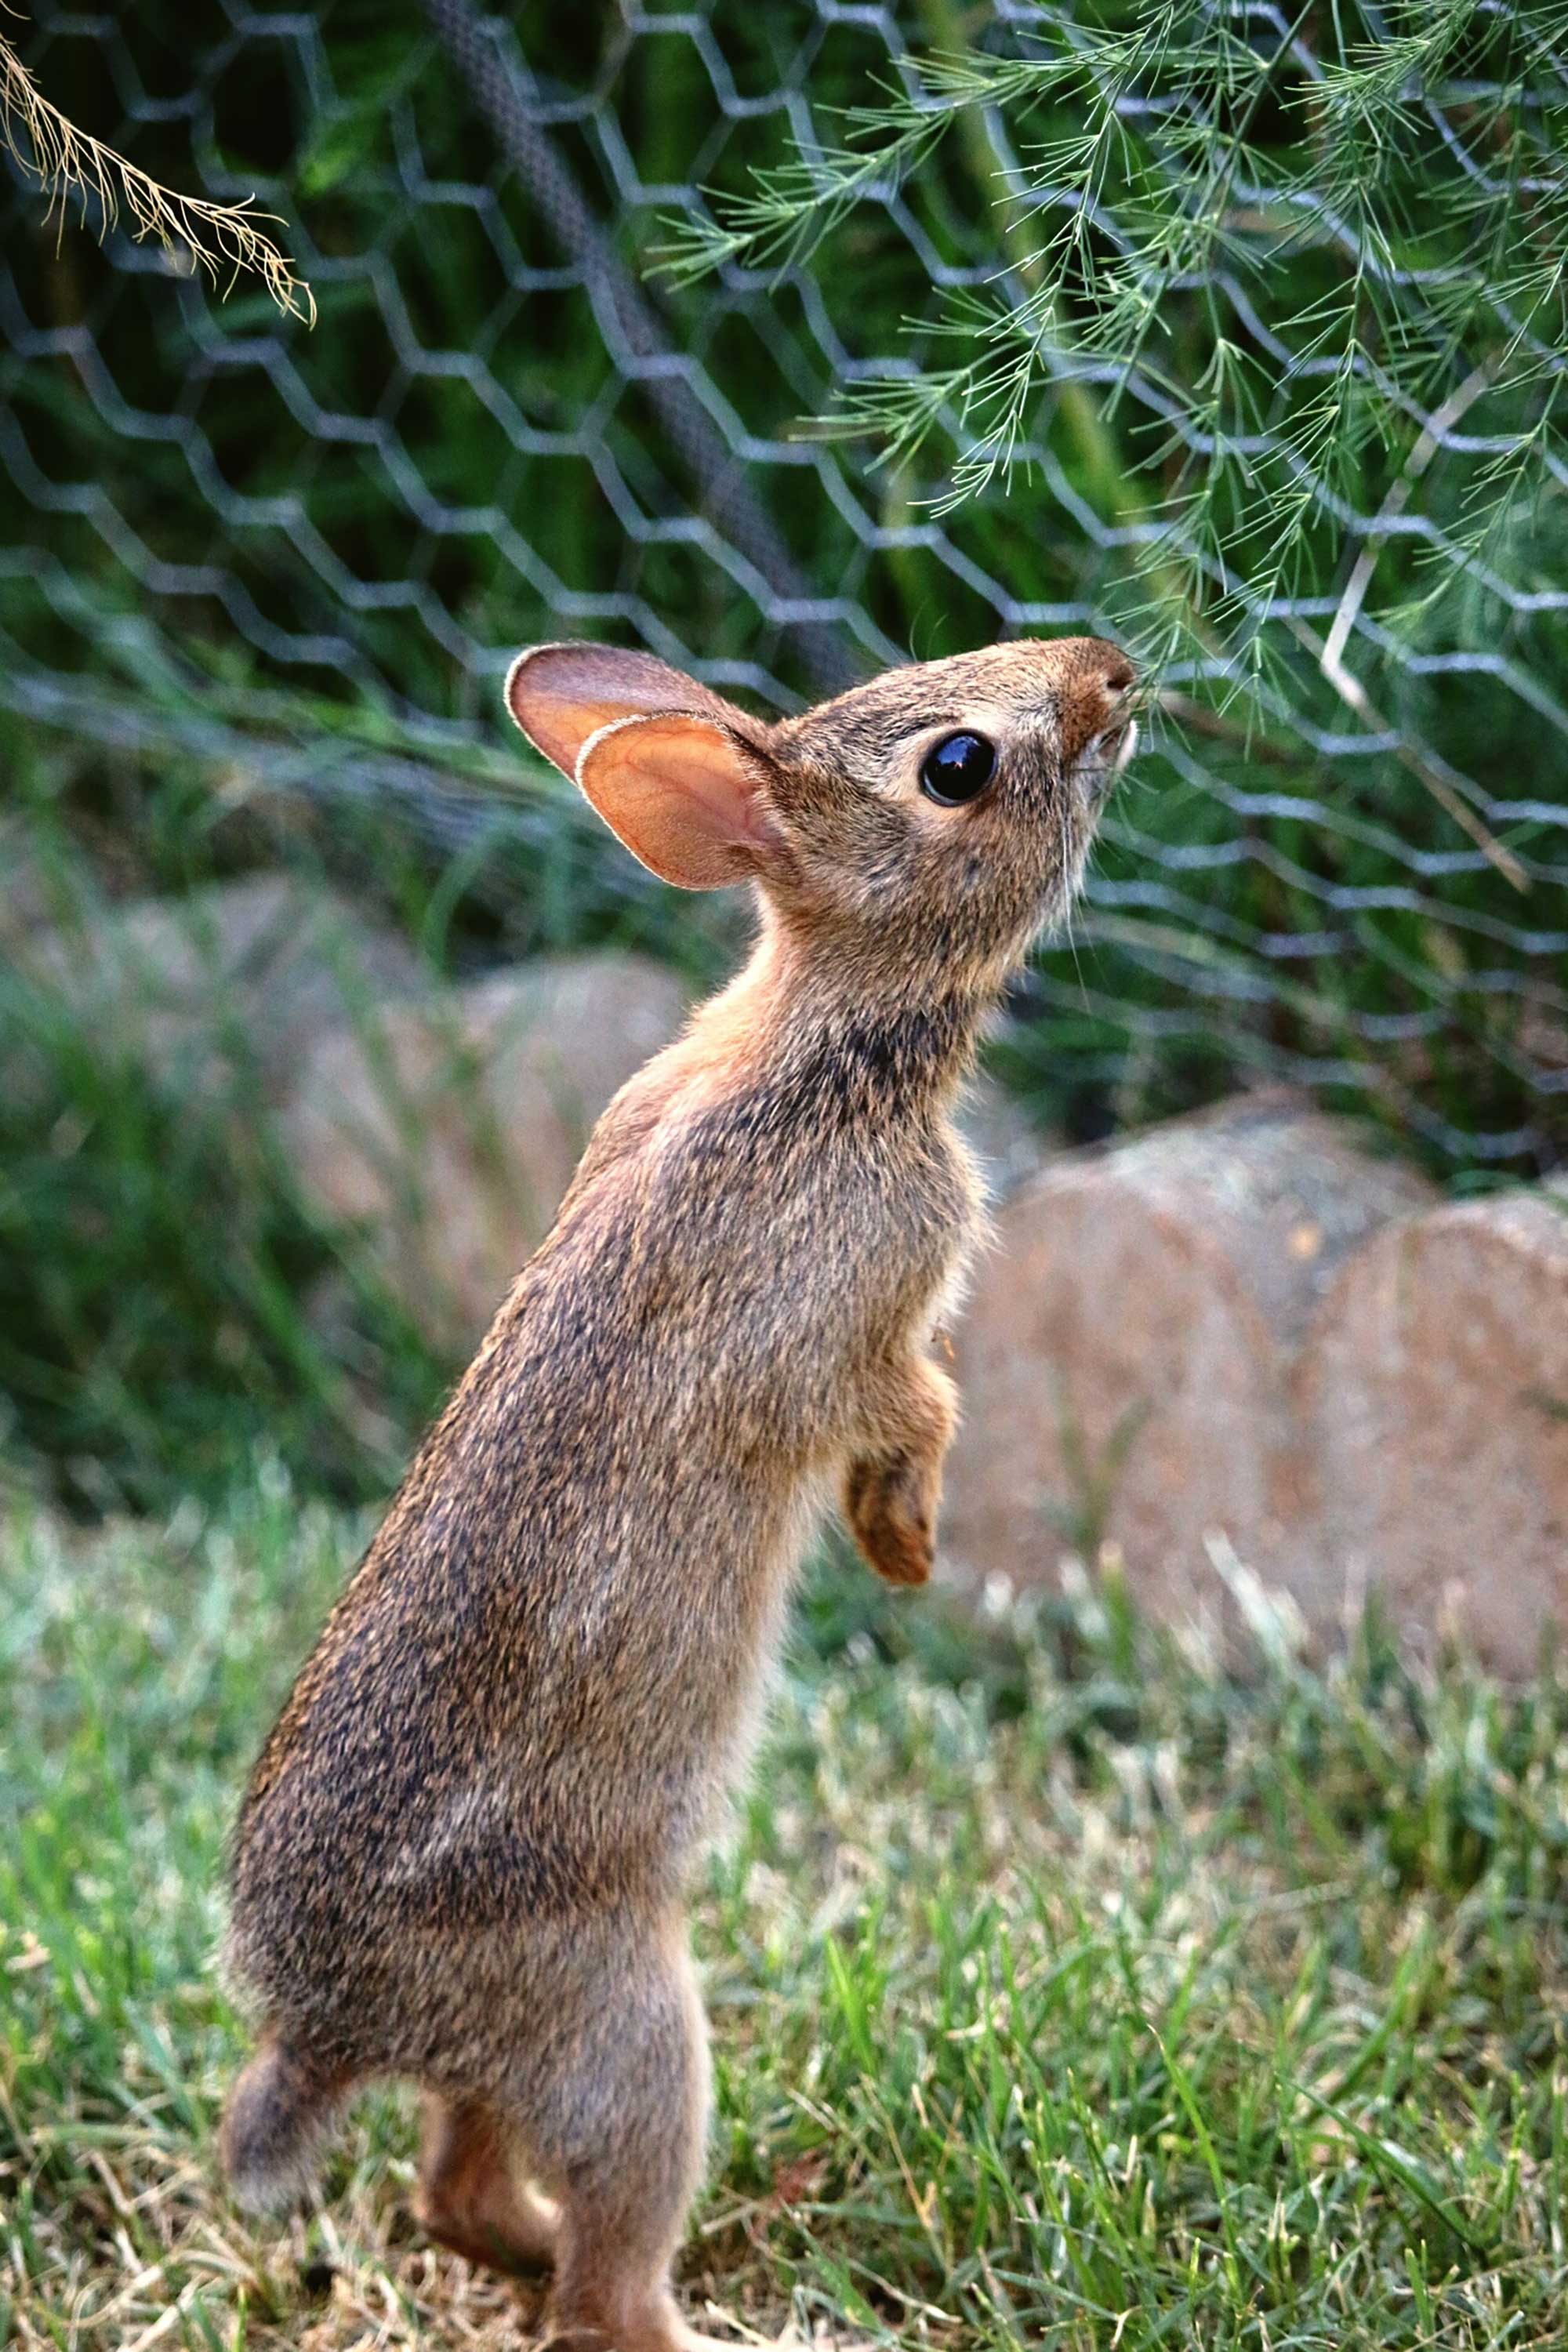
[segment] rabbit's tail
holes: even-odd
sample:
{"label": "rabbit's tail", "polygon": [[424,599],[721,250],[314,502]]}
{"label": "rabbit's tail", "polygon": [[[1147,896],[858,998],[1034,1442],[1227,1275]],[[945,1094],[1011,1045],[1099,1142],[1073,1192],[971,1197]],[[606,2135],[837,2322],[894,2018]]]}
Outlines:
{"label": "rabbit's tail", "polygon": [[258,2213],[276,2212],[307,2189],[349,2087],[345,2076],[327,2072],[279,2035],[269,2033],[234,2086],[224,2115],[220,2137],[221,2159],[234,2199],[244,2210]]}

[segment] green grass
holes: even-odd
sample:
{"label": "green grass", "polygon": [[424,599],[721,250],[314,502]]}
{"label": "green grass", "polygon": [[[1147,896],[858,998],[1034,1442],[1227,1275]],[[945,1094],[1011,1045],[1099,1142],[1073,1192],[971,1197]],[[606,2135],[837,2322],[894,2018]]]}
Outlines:
{"label": "green grass", "polygon": [[[1502,1694],[1460,1663],[1415,1676],[1368,1626],[1340,1666],[1310,1669],[1278,1621],[1258,1615],[1243,1675],[1144,1629],[1114,1585],[1027,1612],[963,1622],[934,1598],[899,1599],[831,1561],[813,1579],[761,1772],[700,1891],[695,1933],[710,1990],[719,2086],[710,2184],[680,2266],[688,2305],[709,2325],[846,2322],[861,2334],[942,2346],[1545,2347],[1568,2334],[1565,1811],[1568,1679]],[[321,2209],[257,2235],[226,2208],[214,2174],[212,2124],[243,2039],[213,1978],[224,1833],[249,1757],[363,1532],[264,1468],[223,1511],[73,1533],[15,1503],[0,1556],[0,2335],[29,2347],[514,2342],[532,2304],[421,2244],[406,2215],[413,2126],[398,2095],[366,2104],[328,2169]]]}

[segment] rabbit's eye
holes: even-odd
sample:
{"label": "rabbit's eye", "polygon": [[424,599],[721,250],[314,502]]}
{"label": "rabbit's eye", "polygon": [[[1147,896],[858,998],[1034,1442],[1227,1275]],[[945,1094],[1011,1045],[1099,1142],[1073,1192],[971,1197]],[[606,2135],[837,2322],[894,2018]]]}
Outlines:
{"label": "rabbit's eye", "polygon": [[921,789],[929,799],[943,806],[954,806],[972,801],[989,784],[995,768],[995,749],[987,739],[971,732],[957,732],[946,738],[927,753],[921,767]]}

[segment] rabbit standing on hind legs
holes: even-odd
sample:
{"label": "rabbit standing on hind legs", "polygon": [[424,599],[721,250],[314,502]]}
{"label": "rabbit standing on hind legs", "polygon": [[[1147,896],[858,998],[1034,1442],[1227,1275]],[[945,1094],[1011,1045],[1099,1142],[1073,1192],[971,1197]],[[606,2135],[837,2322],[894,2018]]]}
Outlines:
{"label": "rabbit standing on hind legs", "polygon": [[1069,906],[1105,793],[1131,746],[1129,663],[1103,642],[1022,641],[884,675],[801,717],[764,724],[647,656],[574,643],[520,656],[506,688],[512,716],[644,864],[679,886],[755,885],[760,932],[748,965],[615,1099],[595,1130],[552,1230],[519,1277],[307,1662],[256,1767],[236,1832],[229,1965],[260,2016],[261,2047],[229,2100],[222,2151],[237,2195],[262,2208],[299,2190],[342,2104],[369,2077],[411,2078],[426,2097],[418,2208],[429,2231],[481,2260],[554,2263],[552,2330],[597,2352],[683,2352],[668,2270],[700,2175],[709,2102],[705,2025],[688,1948],[684,1898],[694,1857],[750,1748],[797,1561],[834,1490],[870,1566],[900,1585],[926,1579],[954,1393],[927,1346],[979,1224],[978,1183],[949,1116],[980,1025],[1039,929]]}

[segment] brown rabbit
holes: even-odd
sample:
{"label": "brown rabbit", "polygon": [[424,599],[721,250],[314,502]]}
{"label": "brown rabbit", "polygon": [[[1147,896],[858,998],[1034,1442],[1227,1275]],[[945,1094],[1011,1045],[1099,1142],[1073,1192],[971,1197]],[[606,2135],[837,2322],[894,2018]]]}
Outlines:
{"label": "brown rabbit", "polygon": [[926,1349],[980,1221],[976,1178],[949,1117],[980,1025],[1040,926],[1068,907],[1107,788],[1131,745],[1126,658],[1099,640],[1022,641],[884,675],[799,718],[763,723],[646,655],[569,643],[521,655],[506,688],[515,720],[655,873],[689,888],[756,884],[761,933],[746,969],[612,1102],[591,1139],[552,1233],[521,1273],[304,1668],[255,1769],[236,1833],[230,1964],[262,2015],[262,2046],[231,2096],[222,2152],[237,2197],[264,2207],[299,2189],[342,2101],[370,2076],[412,2077],[427,2099],[418,2208],[428,2231],[468,2253],[504,2263],[554,2260],[553,2332],[619,2352],[689,2348],[668,2277],[703,2158],[709,2064],[683,1906],[694,1856],[751,1746],[796,1564],[835,1484],[859,1549],[895,1584],[926,1580],[954,1391]]}

